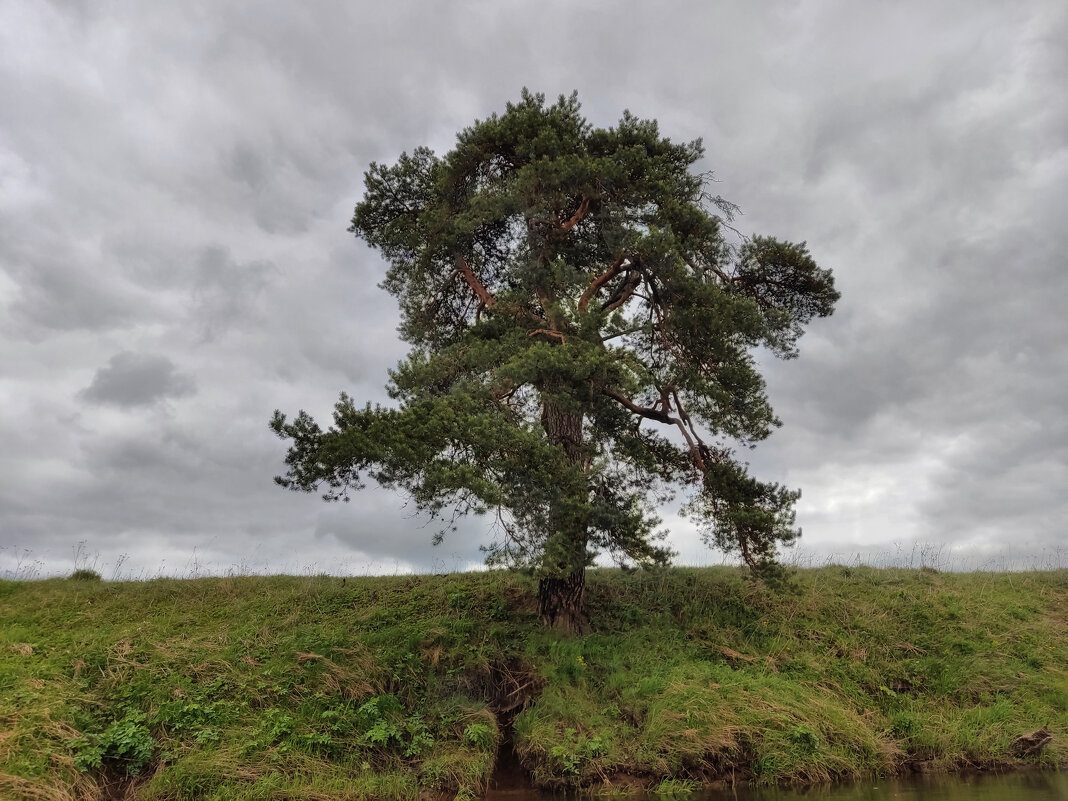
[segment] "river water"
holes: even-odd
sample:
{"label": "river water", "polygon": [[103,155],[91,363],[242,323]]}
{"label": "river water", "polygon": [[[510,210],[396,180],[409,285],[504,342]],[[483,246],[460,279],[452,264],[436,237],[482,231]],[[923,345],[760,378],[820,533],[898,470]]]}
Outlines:
{"label": "river water", "polygon": [[[801,789],[751,788],[722,789],[697,792],[680,801],[1068,801],[1068,773],[1023,772],[996,776],[986,775],[955,777],[946,776],[875,780],[848,785],[822,786]],[[487,801],[559,801],[561,797],[530,790],[499,790],[488,793]],[[648,796],[644,801],[659,801],[656,796]],[[631,800],[636,796],[620,796]]]}

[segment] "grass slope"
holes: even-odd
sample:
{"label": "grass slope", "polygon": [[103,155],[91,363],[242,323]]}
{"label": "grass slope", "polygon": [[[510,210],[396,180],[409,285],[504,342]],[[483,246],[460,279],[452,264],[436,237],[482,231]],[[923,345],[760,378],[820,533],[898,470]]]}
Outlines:
{"label": "grass slope", "polygon": [[[373,578],[237,577],[119,583],[82,580],[0,582],[0,797],[60,801],[122,797],[168,800],[409,798],[441,791],[467,798],[485,791],[502,742],[510,742],[536,783],[543,786],[649,786],[671,794],[712,779],[814,782],[918,769],[951,770],[1020,764],[1064,765],[1068,756],[1068,571],[1018,574],[946,574],[904,570],[832,567],[798,572],[793,592],[776,593],[748,583],[732,568],[676,569],[652,573],[590,572],[588,594],[593,633],[565,640],[539,627],[530,580],[506,573]],[[1020,757],[1014,738],[1048,725],[1054,740],[1040,752]]]}

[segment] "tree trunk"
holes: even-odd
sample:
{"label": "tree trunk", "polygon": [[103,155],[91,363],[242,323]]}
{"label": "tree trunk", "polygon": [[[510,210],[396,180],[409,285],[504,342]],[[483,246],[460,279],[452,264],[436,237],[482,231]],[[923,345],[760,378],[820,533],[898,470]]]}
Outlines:
{"label": "tree trunk", "polygon": [[584,457],[582,446],[583,442],[582,424],[583,420],[582,415],[570,413],[561,408],[555,401],[543,395],[541,422],[549,441],[553,444],[562,446],[571,464],[582,464]]}
{"label": "tree trunk", "polygon": [[[538,598],[541,617],[545,624],[559,631],[571,634],[587,631],[588,623],[584,607],[585,569],[587,534],[584,520],[573,520],[558,510],[553,516],[558,531],[567,537],[567,560],[557,565],[560,574],[541,577],[539,583]],[[571,413],[558,405],[550,395],[543,392],[541,423],[550,442],[562,446],[569,462],[584,467],[586,456],[583,449],[582,414]]]}
{"label": "tree trunk", "polygon": [[584,607],[585,567],[581,567],[564,578],[543,577],[539,582],[538,597],[540,613],[544,624],[563,633],[572,634],[584,633],[589,626]]}

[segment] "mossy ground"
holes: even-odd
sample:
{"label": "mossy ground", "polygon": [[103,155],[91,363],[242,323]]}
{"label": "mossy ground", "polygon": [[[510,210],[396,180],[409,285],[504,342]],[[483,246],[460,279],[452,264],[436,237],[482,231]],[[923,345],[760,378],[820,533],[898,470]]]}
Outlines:
{"label": "mossy ground", "polygon": [[[1022,764],[1056,766],[1068,761],[1068,571],[1000,574],[830,567],[796,572],[793,591],[770,591],[729,568],[677,569],[645,573],[591,570],[587,593],[592,632],[564,639],[538,625],[532,582],[510,573],[360,578],[254,576],[137,582],[70,581],[0,582],[0,797],[67,801],[136,792],[138,799],[179,800],[411,798],[440,792],[468,797],[484,792],[506,735],[537,784],[551,787],[660,786],[669,796],[715,778],[766,782],[816,782],[922,769],[951,770]],[[1013,740],[1046,725],[1053,741],[1038,754],[1019,756]]]}

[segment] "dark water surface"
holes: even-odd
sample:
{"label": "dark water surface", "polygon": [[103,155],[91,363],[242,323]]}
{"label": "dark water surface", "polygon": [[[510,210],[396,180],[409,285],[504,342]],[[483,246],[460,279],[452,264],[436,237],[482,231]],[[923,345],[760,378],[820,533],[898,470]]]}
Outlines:
{"label": "dark water surface", "polygon": [[[1068,773],[1027,772],[993,776],[939,777],[875,780],[848,785],[824,786],[803,789],[747,788],[725,789],[695,792],[684,801],[1068,801]],[[562,797],[530,790],[495,790],[488,794],[487,801],[551,801]],[[647,796],[648,801],[659,801],[656,796]],[[636,796],[624,796],[632,800]]]}

